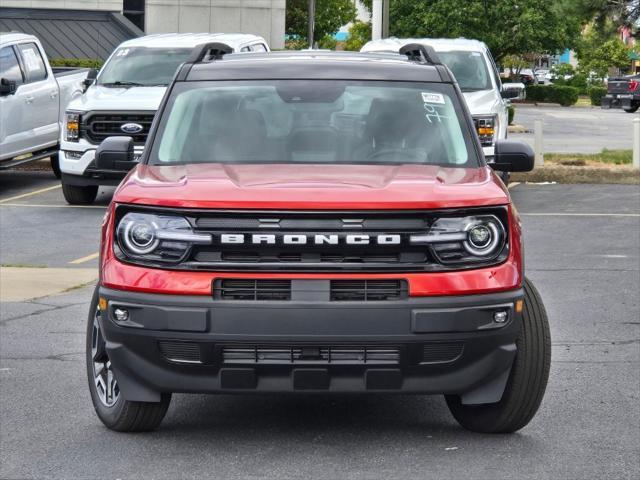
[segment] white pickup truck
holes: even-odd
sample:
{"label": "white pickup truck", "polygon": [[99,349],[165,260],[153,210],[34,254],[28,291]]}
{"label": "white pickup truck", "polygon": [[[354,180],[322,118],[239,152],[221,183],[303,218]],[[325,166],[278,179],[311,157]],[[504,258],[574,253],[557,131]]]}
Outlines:
{"label": "white pickup truck", "polygon": [[63,194],[69,204],[86,204],[94,202],[100,185],[117,185],[126,174],[121,171],[105,171],[97,169],[94,160],[96,149],[105,138],[112,136],[129,136],[133,138],[135,159],[140,157],[155,114],[166,91],[180,65],[185,62],[196,46],[209,43],[225,44],[234,52],[269,52],[268,43],[260,36],[245,34],[204,33],[200,34],[185,33],[181,34],[161,34],[145,36],[127,41],[118,46],[101,69],[94,82],[84,94],[68,105],[60,143],[60,159]]}
{"label": "white pickup truck", "polygon": [[66,106],[72,99],[81,95],[84,87],[83,83],[90,69],[70,70],[55,72],[50,66],[41,44],[37,37],[21,33],[12,32],[0,34],[0,169],[7,169],[22,163],[50,157],[53,171],[59,176],[58,152],[60,129]]}

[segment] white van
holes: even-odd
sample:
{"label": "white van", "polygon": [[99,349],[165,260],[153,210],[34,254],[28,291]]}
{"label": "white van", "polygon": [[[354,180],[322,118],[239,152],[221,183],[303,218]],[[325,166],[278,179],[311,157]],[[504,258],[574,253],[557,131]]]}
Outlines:
{"label": "white van", "polygon": [[172,81],[178,66],[186,60],[196,46],[214,42],[226,45],[234,52],[269,52],[268,43],[260,36],[244,34],[202,33],[149,35],[124,42],[115,49],[98,74],[95,81],[84,94],[72,101],[67,108],[61,134],[59,155],[63,193],[69,204],[86,204],[95,201],[99,185],[117,185],[125,175],[121,172],[100,171],[96,168],[94,160],[96,149],[105,138],[120,135],[131,136],[134,140],[134,150],[136,158],[140,156],[155,114],[165,93],[167,86]]}
{"label": "white van", "polygon": [[507,138],[509,98],[516,98],[519,93],[518,89],[504,88],[494,61],[486,44],[477,40],[461,39],[408,39],[388,38],[369,42],[362,47],[361,52],[392,52],[397,53],[403,45],[414,43],[433,46],[441,60],[453,73],[462,91],[475,124],[487,162],[491,163],[494,156],[494,147],[496,140]]}

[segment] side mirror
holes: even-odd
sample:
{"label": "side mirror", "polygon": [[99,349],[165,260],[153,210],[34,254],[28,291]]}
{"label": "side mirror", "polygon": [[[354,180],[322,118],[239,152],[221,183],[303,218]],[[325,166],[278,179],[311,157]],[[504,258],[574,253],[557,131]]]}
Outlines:
{"label": "side mirror", "polygon": [[115,136],[104,139],[96,150],[95,161],[97,169],[101,170],[128,171],[138,163],[134,161],[134,145],[132,137],[122,136]]}
{"label": "side mirror", "polygon": [[509,82],[507,83],[503,83],[501,92],[502,98],[509,99],[514,99],[520,97],[523,93],[525,89],[525,85],[523,83],[513,82]]}
{"label": "side mirror", "polygon": [[11,95],[15,93],[17,88],[16,82],[5,78],[1,78],[3,79],[0,79],[0,96],[6,96]]}
{"label": "side mirror", "polygon": [[84,91],[86,92],[87,89],[92,85],[93,85],[97,77],[98,71],[97,69],[90,69],[87,75],[87,76],[83,81]]}
{"label": "side mirror", "polygon": [[490,164],[493,169],[498,171],[515,172],[528,172],[533,170],[534,166],[535,155],[533,149],[528,145],[522,142],[506,140],[498,140],[495,145],[494,158],[494,163]]}

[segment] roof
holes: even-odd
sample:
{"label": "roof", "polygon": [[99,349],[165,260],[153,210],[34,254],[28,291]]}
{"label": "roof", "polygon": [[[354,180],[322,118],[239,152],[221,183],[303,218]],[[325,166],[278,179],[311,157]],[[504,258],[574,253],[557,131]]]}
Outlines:
{"label": "roof", "polygon": [[34,36],[18,32],[0,32],[0,44],[7,44],[31,39]]}
{"label": "roof", "polygon": [[38,37],[42,44],[48,57],[53,58],[95,58],[106,59],[117,45],[125,41],[144,34],[143,32],[130,22],[122,14],[105,11],[20,8],[0,8],[0,31],[23,32]]}
{"label": "roof", "polygon": [[416,43],[430,45],[437,51],[449,51],[453,50],[472,51],[484,51],[489,49],[485,43],[477,40],[461,38],[452,39],[442,38],[409,38],[403,39],[393,37],[384,39],[370,41],[363,46],[361,52],[390,51],[396,51],[403,46],[410,43]]}
{"label": "roof", "polygon": [[197,63],[192,66],[186,77],[186,81],[211,80],[284,79],[305,79],[386,80],[422,82],[451,82],[445,67],[410,62],[405,56],[395,54],[387,55],[345,52],[298,51],[300,52],[278,52],[255,54],[246,53],[225,55],[221,60]]}
{"label": "roof", "polygon": [[250,42],[263,41],[266,46],[267,42],[261,37],[256,35],[236,33],[165,33],[142,36],[125,42],[122,46],[131,47],[165,48],[169,45],[174,48],[192,48],[198,45],[209,42],[221,42],[235,48]]}

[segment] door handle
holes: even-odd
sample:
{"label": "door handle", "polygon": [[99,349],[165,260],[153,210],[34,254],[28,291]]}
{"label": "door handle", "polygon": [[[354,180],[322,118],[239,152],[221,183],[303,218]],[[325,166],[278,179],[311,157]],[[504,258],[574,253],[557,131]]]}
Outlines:
{"label": "door handle", "polygon": [[30,104],[33,102],[34,98],[33,96],[28,96],[30,97],[25,97],[25,103]]}

